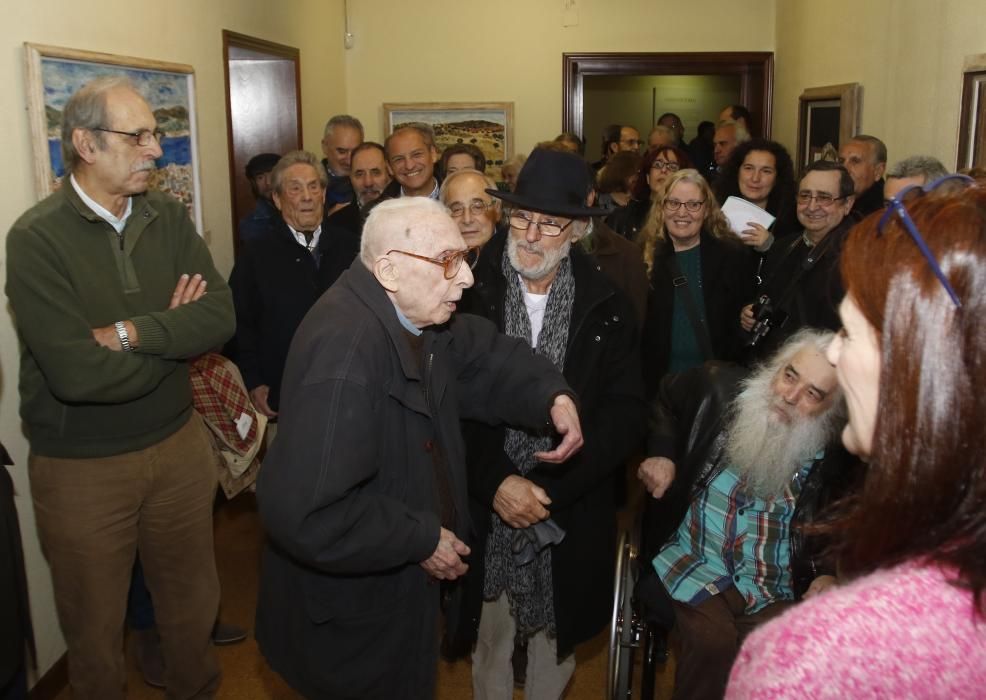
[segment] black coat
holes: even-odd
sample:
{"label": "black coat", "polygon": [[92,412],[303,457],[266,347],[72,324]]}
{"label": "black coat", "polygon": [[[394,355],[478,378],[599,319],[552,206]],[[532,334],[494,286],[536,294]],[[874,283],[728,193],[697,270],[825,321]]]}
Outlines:
{"label": "black coat", "polygon": [[[739,358],[742,349],[743,338],[738,328],[741,309],[752,295],[756,258],[748,247],[737,241],[717,238],[703,232],[700,247],[702,282],[701,301],[704,305],[706,323],[714,357],[708,359],[731,361]],[[674,254],[673,247],[667,243],[657,247],[651,273],[651,292],[644,332],[643,349],[644,373],[648,396],[653,395],[661,378],[667,373],[671,357],[671,334],[674,304],[674,278],[668,264],[669,257]],[[698,297],[693,281],[689,281],[688,288],[698,303]]]}
{"label": "black coat", "polygon": [[30,616],[28,595],[18,518],[14,501],[14,484],[4,465],[12,464],[5,449],[0,444],[0,689],[7,685],[16,673],[25,667],[25,649],[29,649],[32,659],[36,657]]}
{"label": "black coat", "polygon": [[[584,448],[564,465],[539,464],[525,477],[544,488],[553,503],[548,508],[554,521],[567,532],[564,540],[552,549],[552,577],[558,656],[570,654],[576,645],[595,636],[607,623],[611,610],[615,541],[614,480],[627,457],[638,449],[643,434],[645,409],[640,380],[638,337],[632,304],[597,267],[593,259],[573,246],[571,257],[575,290],[564,375],[578,395],[581,423],[585,440]],[[452,656],[467,653],[476,637],[482,602],[485,552],[494,495],[505,477],[519,473],[504,451],[505,429],[466,425],[470,504],[476,535],[465,585],[461,626],[450,633],[448,651]],[[501,266],[506,235],[497,234],[485,247],[475,270],[476,284],[463,299],[466,309],[490,318],[503,330],[504,299],[507,280]]]}
{"label": "black coat", "polygon": [[236,333],[227,351],[240,369],[248,391],[263,384],[270,387],[268,402],[272,410],[278,410],[282,375],[290,344],[296,330],[307,312],[316,301],[350,265],[359,252],[359,236],[347,230],[323,224],[317,250],[320,264],[296,239],[279,215],[262,238],[247,243],[232,271],[230,281],[236,314]]}
{"label": "black coat", "polygon": [[[764,282],[759,293],[767,295],[786,319],[783,324],[776,327],[752,350],[750,360],[761,360],[773,353],[785,339],[805,326],[836,331],[842,326],[837,309],[845,293],[839,270],[839,261],[846,236],[855,221],[848,215],[836,228],[829,232],[818,246],[810,248],[805,244],[802,236],[791,237],[785,241],[777,241],[768,252],[763,267]],[[818,250],[824,250],[807,272],[804,267],[810,255],[819,255]],[[746,303],[757,301],[751,295]]]}
{"label": "black coat", "polygon": [[[652,404],[648,428],[646,456],[665,457],[675,462],[675,480],[660,502],[648,498],[644,522],[642,561],[650,562],[664,543],[674,535],[692,503],[728,465],[720,436],[724,429],[729,410],[748,371],[734,364],[711,362],[699,367],[665,377]],[[840,442],[826,446],[825,456],[814,463],[801,490],[792,519],[791,560],[794,592],[799,599],[817,575],[834,573],[833,563],[820,555],[824,547],[818,538],[806,539],[802,526],[813,521],[824,507],[844,494],[852,483],[854,463]],[[649,614],[669,628],[673,619],[673,609],[662,586],[663,595],[648,595]]]}
{"label": "black coat", "polygon": [[467,540],[469,519],[466,503],[465,451],[460,430],[460,418],[538,427],[547,426],[552,397],[569,389],[561,375],[520,341],[497,334],[491,323],[473,316],[457,315],[450,323],[424,331],[422,356],[415,354],[387,293],[358,260],[314,306],[296,333],[285,371],[280,428],[258,479],[258,507],[269,539],[262,566],[256,623],[258,644],[271,666],[296,689],[312,698],[432,698],[437,658],[437,624],[440,588],[418,563],[432,556],[440,537],[440,507],[435,452],[441,451],[456,515],[454,533]]}

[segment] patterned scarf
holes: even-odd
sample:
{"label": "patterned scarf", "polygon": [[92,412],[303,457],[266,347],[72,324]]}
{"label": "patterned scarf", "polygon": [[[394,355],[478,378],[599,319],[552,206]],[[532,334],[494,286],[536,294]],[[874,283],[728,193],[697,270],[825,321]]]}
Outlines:
{"label": "patterned scarf", "polygon": [[[484,599],[495,600],[505,589],[519,634],[529,636],[544,628],[550,637],[556,636],[551,569],[551,547],[545,547],[531,563],[517,567],[512,552],[512,544],[518,531],[504,523],[494,511],[485,560]],[[548,358],[559,371],[563,371],[575,289],[570,256],[565,256],[559,265],[556,276],[551,285],[544,317],[535,352]],[[502,262],[502,268],[508,281],[504,304],[505,335],[522,338],[533,345],[531,325],[524,299],[524,284],[511,265],[505,249]],[[522,476],[526,474],[538,464],[533,453],[552,449],[552,436],[507,428],[504,450]]]}

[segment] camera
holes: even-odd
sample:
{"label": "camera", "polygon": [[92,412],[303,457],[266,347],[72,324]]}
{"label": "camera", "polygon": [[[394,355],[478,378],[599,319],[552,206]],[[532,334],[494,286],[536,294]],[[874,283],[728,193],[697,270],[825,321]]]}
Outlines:
{"label": "camera", "polygon": [[764,294],[759,297],[752,310],[754,315],[754,325],[750,332],[750,337],[745,346],[751,348],[756,347],[773,329],[783,326],[789,315],[782,310],[775,308],[769,296]]}

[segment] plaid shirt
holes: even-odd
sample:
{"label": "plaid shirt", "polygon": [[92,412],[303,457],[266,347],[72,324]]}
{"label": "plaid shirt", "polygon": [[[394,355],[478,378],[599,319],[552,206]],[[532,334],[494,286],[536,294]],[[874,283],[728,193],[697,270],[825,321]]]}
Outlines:
{"label": "plaid shirt", "polygon": [[803,462],[781,497],[767,501],[744,494],[738,473],[731,466],[723,470],[692,502],[686,515],[674,536],[655,557],[653,565],[672,598],[695,606],[733,585],[746,599],[746,614],[755,613],[776,600],[794,599],[790,562],[790,527],[798,497],[811,467],[824,454],[820,451],[815,457]]}

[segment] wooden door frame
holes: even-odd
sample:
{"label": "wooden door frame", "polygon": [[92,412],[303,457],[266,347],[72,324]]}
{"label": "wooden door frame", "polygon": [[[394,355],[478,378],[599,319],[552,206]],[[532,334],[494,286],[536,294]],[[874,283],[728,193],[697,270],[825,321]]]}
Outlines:
{"label": "wooden door frame", "polygon": [[[292,61],[295,69],[295,83],[297,87],[296,113],[298,140],[297,148],[301,149],[303,137],[300,64],[300,52],[298,48],[280,44],[224,29],[222,29],[225,103],[231,214],[235,209],[234,204],[236,196],[236,172],[232,126],[229,65],[231,47],[253,50]],[[238,255],[240,243],[237,229],[238,225],[234,213],[231,217],[231,227],[234,246],[234,256]]]}
{"label": "wooden door frame", "polygon": [[759,134],[769,139],[772,125],[773,68],[774,56],[772,52],[700,52],[684,53],[563,53],[563,87],[562,130],[574,133],[584,140],[584,77],[589,76],[683,75],[732,75],[740,78],[740,102],[749,108],[755,117],[759,116]]}

